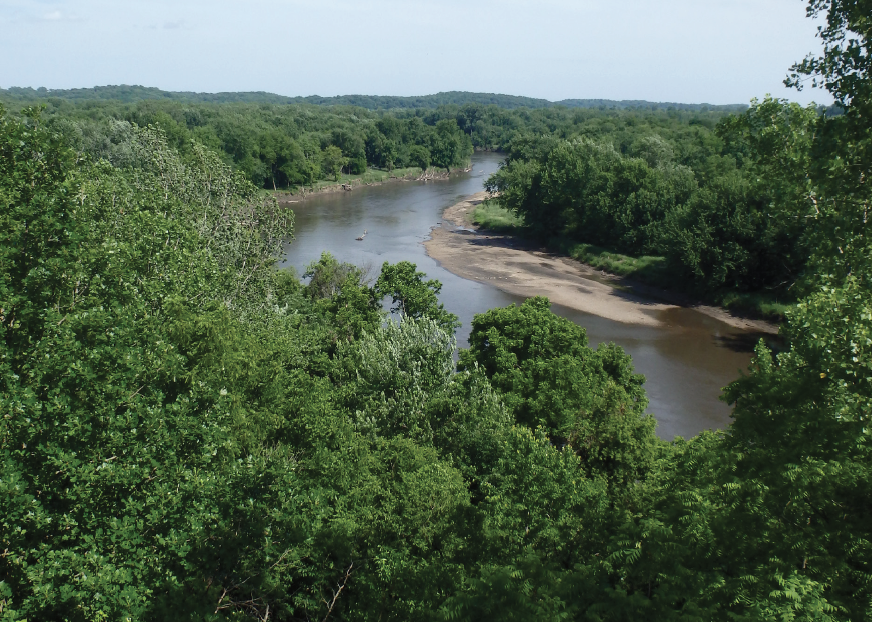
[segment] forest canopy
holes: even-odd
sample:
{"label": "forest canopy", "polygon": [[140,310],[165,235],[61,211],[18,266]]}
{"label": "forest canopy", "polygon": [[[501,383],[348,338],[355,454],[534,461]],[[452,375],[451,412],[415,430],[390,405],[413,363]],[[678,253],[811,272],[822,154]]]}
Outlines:
{"label": "forest canopy", "polygon": [[471,98],[450,98],[419,107],[399,107],[389,110],[368,110],[362,102],[347,101],[324,106],[306,102],[280,103],[268,98],[246,97],[210,99],[138,95],[140,86],[130,90],[109,88],[58,93],[8,89],[0,92],[0,98],[14,111],[25,104],[46,106],[42,119],[67,137],[74,148],[94,158],[115,159],[122,157],[126,127],[155,125],[163,130],[169,143],[185,157],[194,141],[208,147],[257,186],[269,189],[294,189],[324,179],[334,179],[338,172],[357,176],[370,168],[389,170],[409,167],[450,169],[466,167],[473,149],[508,151],[513,144],[535,135],[568,138],[575,136],[600,137],[625,150],[643,132],[675,134],[690,126],[708,134],[733,107],[638,105],[614,106],[607,102],[588,107],[520,107]]}
{"label": "forest canopy", "polygon": [[499,204],[519,215],[532,235],[544,241],[559,239],[607,247],[632,256],[652,255],[665,257],[673,275],[694,285],[699,293],[725,288],[746,291],[774,288],[789,289],[804,277],[814,222],[796,215],[807,208],[807,171],[813,157],[813,138],[822,115],[813,105],[805,108],[783,100],[752,101],[752,107],[741,115],[725,117],[711,128],[692,124],[675,124],[664,127],[636,124],[624,130],[618,143],[608,134],[579,133],[566,138],[526,136],[510,143],[503,167],[488,180],[487,188],[499,196]]}
{"label": "forest canopy", "polygon": [[[728,430],[667,442],[656,439],[641,378],[626,353],[612,343],[589,348],[584,328],[552,314],[542,297],[475,317],[467,349],[456,353],[456,317],[438,301],[441,285],[408,262],[383,265],[377,278],[326,253],[300,276],[274,267],[293,231],[293,213],[252,182],[250,171],[207,141],[178,139],[168,123],[113,117],[175,110],[114,104],[69,109],[69,115],[33,107],[0,116],[0,620],[580,620],[850,621],[872,618],[872,252],[868,214],[872,148],[869,2],[810,1],[809,12],[826,18],[823,55],[797,63],[794,76],[822,81],[845,110],[837,117],[767,99],[717,124],[682,114],[530,110],[505,113],[519,122],[498,181],[505,201],[546,234],[558,226],[577,236],[596,224],[618,244],[645,245],[660,236],[710,225],[716,252],[770,262],[753,236],[784,243],[786,273],[802,292],[783,325],[785,349],[776,355],[760,342],[749,370],[724,390],[734,418]],[[498,125],[468,125],[435,113],[364,117],[389,141],[415,127],[475,141]],[[313,114],[310,128],[349,158],[333,123],[360,114],[357,109]],[[264,125],[274,112],[256,107],[214,109],[216,118]],[[632,130],[641,122],[666,128],[658,138]],[[577,113],[585,132],[565,133]],[[555,127],[544,136],[532,129],[551,120]],[[724,279],[752,278],[731,267]]]}
{"label": "forest canopy", "polygon": [[570,108],[591,108],[595,107],[622,108],[740,111],[747,107],[743,104],[723,105],[652,102],[637,100],[570,99],[553,102],[544,99],[488,93],[458,92],[444,92],[431,95],[406,97],[392,96],[348,95],[330,97],[310,96],[289,97],[263,92],[248,92],[204,93],[163,91],[157,88],[134,85],[114,85],[75,89],[58,89],[9,87],[0,91],[0,100],[27,103],[35,103],[50,98],[72,101],[108,100],[131,103],[143,100],[168,100],[191,103],[315,104],[324,105],[354,106],[372,110],[435,108],[446,105],[463,106],[467,104],[494,105],[504,109],[525,108],[545,108],[559,106]]}

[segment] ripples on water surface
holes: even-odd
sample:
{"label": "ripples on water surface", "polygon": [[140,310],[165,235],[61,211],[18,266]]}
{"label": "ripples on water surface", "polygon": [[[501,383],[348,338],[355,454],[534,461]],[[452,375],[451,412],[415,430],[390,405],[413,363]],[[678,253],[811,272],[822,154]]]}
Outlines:
{"label": "ripples on water surface", "polygon": [[[446,308],[459,316],[463,325],[457,334],[459,347],[465,347],[473,315],[490,309],[524,301],[489,285],[456,277],[427,256],[422,244],[440,221],[442,211],[470,194],[481,191],[484,180],[497,168],[500,156],[493,154],[475,154],[472,173],[458,175],[447,181],[396,183],[313,197],[293,206],[296,214],[295,240],[287,246],[286,265],[293,266],[300,272],[326,249],[341,261],[369,267],[374,278],[383,262],[412,261],[430,277],[443,282],[441,300]],[[658,328],[623,324],[555,305],[554,311],[586,328],[591,345],[614,340],[632,356],[636,370],[647,377],[646,389],[650,402],[649,411],[658,419],[658,435],[669,440],[678,435],[690,437],[705,429],[724,428],[729,422],[729,407],[718,400],[722,388],[747,367],[755,337],[690,309],[668,310],[658,316],[667,326]],[[367,230],[364,241],[354,240]]]}

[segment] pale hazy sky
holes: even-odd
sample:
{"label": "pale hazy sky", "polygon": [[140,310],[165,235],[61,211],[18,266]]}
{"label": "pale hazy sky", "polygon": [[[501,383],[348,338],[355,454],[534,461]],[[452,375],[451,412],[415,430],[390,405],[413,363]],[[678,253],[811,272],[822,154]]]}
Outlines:
{"label": "pale hazy sky", "polygon": [[691,103],[744,103],[768,93],[802,102],[830,103],[825,91],[792,91],[781,85],[790,65],[819,48],[814,23],[805,17],[804,0],[317,0],[27,0],[0,0],[0,87],[17,86],[68,88],[112,84],[139,84],[169,90],[202,91],[267,91],[285,95],[342,94],[420,95],[452,90],[505,93],[557,100],[567,98],[637,99]]}

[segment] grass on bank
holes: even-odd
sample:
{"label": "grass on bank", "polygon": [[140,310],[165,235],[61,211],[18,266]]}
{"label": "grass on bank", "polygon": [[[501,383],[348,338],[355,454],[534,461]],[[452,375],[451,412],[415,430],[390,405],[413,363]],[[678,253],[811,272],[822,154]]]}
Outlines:
{"label": "grass on bank", "polygon": [[472,214],[472,223],[484,229],[499,232],[518,234],[522,234],[524,226],[523,219],[512,212],[502,207],[496,202],[491,200],[478,205]]}
{"label": "grass on bank", "polygon": [[[634,257],[613,252],[607,249],[593,245],[564,240],[554,240],[548,244],[559,252],[599,269],[668,290],[675,290],[693,294],[675,284],[675,274],[664,257],[654,256]],[[792,305],[784,302],[784,295],[779,302],[779,295],[757,292],[739,292],[727,289],[708,293],[703,297],[706,302],[736,312],[778,322],[782,321],[786,312]]]}
{"label": "grass on bank", "polygon": [[[790,302],[790,297],[761,294],[757,292],[727,292],[720,294],[717,304],[727,309],[745,313],[778,322],[783,321],[787,311],[795,306],[795,302]],[[782,302],[787,298],[789,302]]]}
{"label": "grass on bank", "polygon": [[[668,265],[666,258],[657,256],[647,256],[635,257],[615,252],[605,248],[562,238],[549,240],[548,246],[558,252],[600,270],[668,290],[687,292],[676,285],[674,272]],[[745,292],[725,290],[705,295],[706,302],[737,312],[774,321],[783,321],[785,312],[793,306],[789,298],[775,293]],[[524,237],[529,233],[521,218],[501,206],[495,201],[489,201],[478,205],[471,215],[472,223],[487,230]]]}

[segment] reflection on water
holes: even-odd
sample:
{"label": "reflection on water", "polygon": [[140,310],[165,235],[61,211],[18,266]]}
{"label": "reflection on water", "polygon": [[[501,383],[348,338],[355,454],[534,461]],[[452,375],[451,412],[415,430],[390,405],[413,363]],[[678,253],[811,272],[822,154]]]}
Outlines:
{"label": "reflection on water", "polygon": [[747,368],[753,347],[762,335],[744,332],[690,309],[674,309],[658,312],[657,317],[667,325],[662,328],[623,324],[554,305],[554,312],[585,327],[591,345],[612,341],[623,347],[632,357],[636,370],[646,376],[646,389],[650,402],[649,409],[658,421],[658,435],[669,440],[678,434],[686,438],[706,429],[724,428],[729,422],[730,407],[718,399],[724,386],[738,377],[740,371]]}
{"label": "reflection on water", "polygon": [[[293,266],[300,272],[325,249],[341,260],[369,267],[374,278],[383,262],[411,261],[429,276],[443,282],[441,300],[447,309],[458,315],[463,325],[457,334],[459,346],[466,347],[472,317],[491,308],[524,301],[489,285],[456,277],[426,255],[422,242],[429,238],[430,229],[440,223],[443,209],[482,189],[482,182],[497,168],[500,156],[493,154],[475,154],[473,172],[455,176],[451,180],[431,182],[400,182],[311,198],[294,206],[296,217],[296,239],[288,245],[285,265]],[[658,419],[658,435],[669,440],[677,435],[690,437],[705,429],[724,428],[729,422],[730,407],[718,400],[722,388],[746,369],[759,335],[741,331],[691,309],[674,309],[658,312],[657,316],[666,326],[662,328],[628,325],[554,305],[554,312],[585,327],[592,346],[613,340],[632,356],[636,370],[648,378],[645,386],[650,402],[649,411]],[[368,233],[362,241],[355,240],[365,229]]]}

